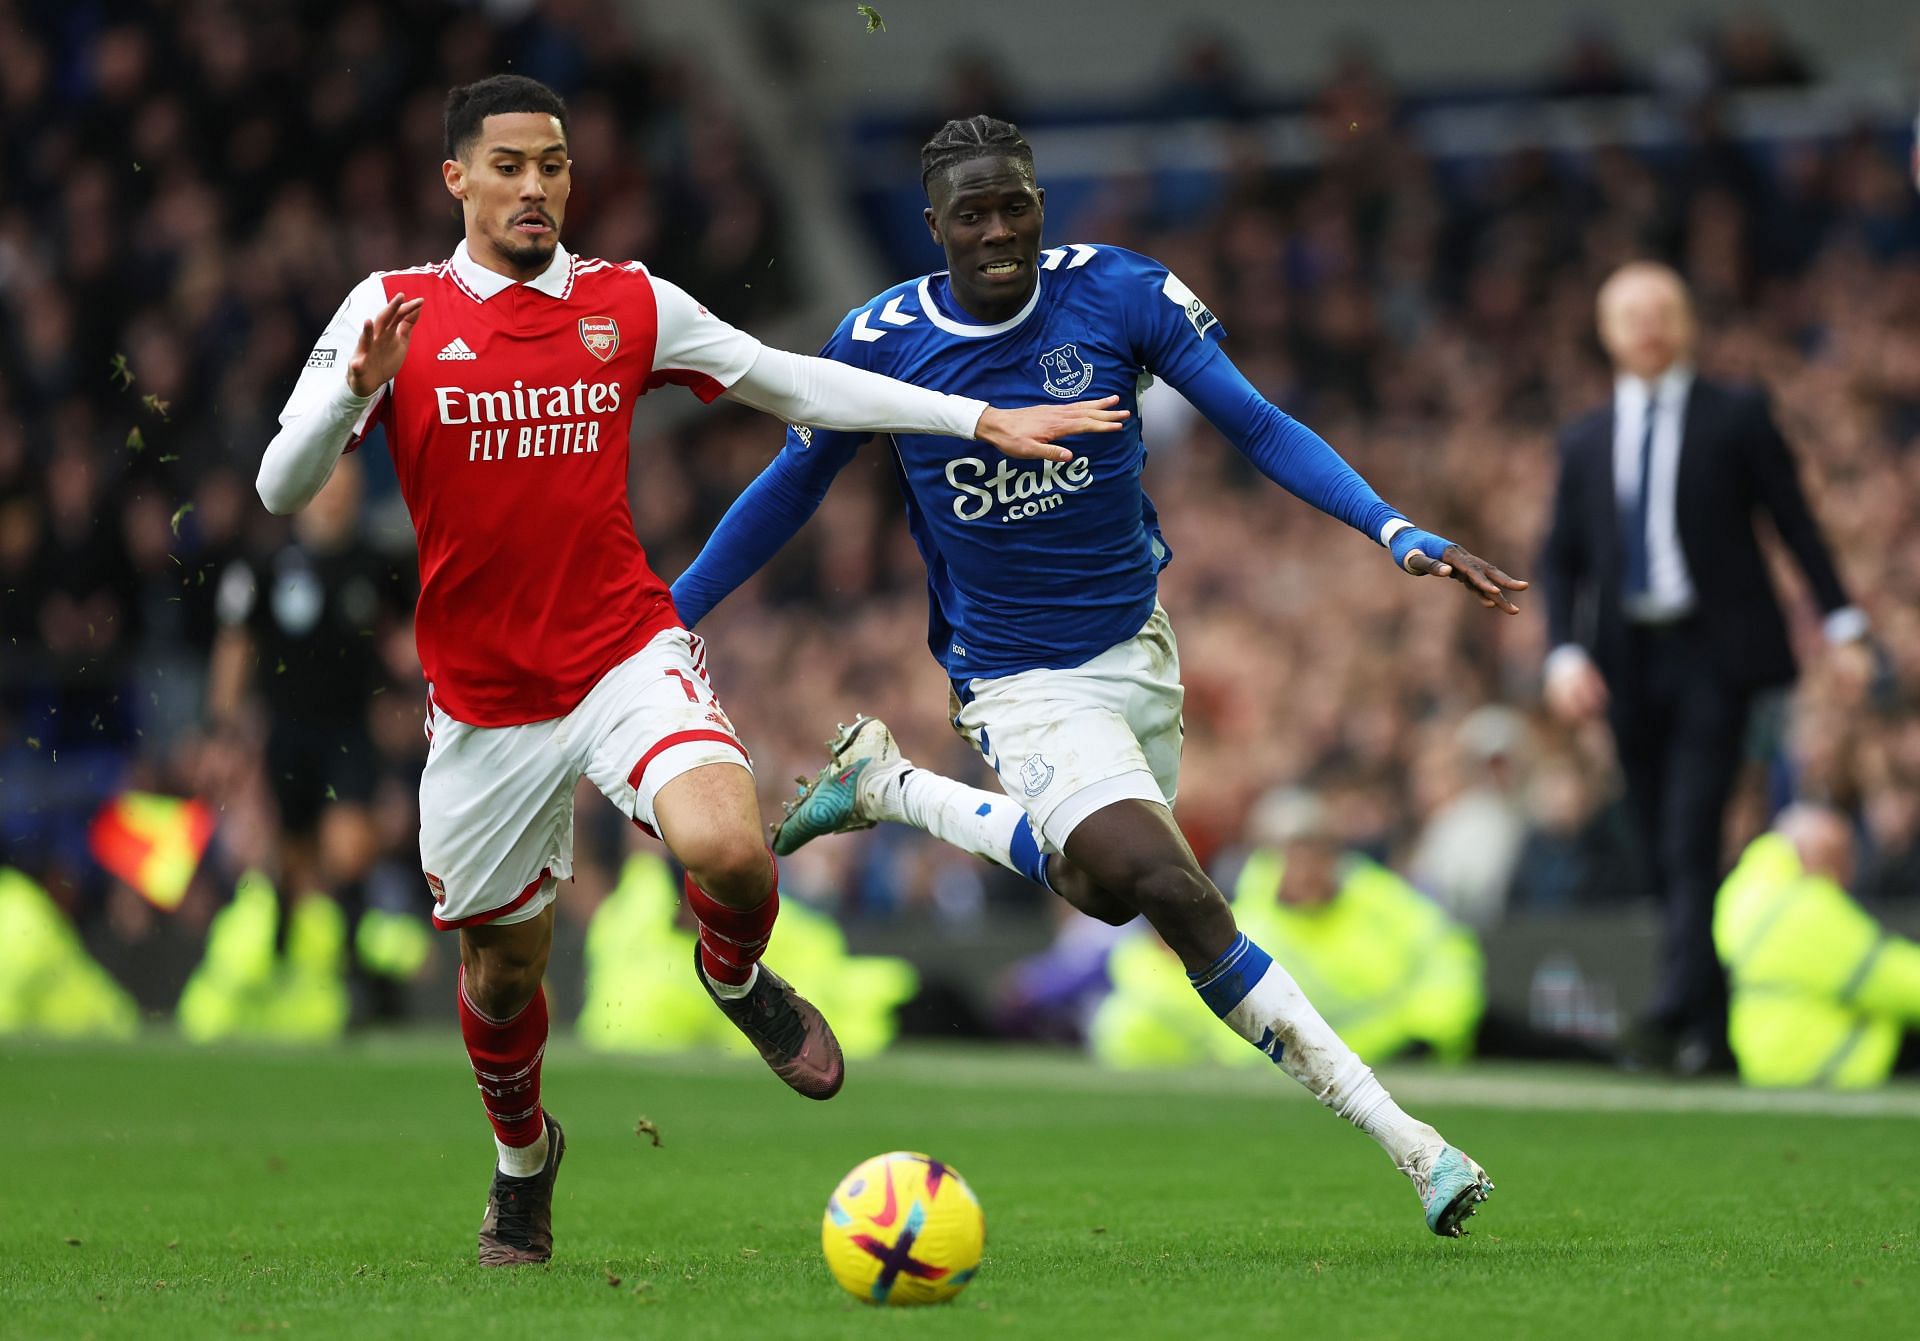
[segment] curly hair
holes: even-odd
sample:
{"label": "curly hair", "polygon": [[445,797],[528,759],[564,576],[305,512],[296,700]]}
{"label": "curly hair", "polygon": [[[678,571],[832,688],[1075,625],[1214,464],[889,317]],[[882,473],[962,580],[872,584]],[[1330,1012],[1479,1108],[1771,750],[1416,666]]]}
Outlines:
{"label": "curly hair", "polygon": [[450,90],[446,98],[444,116],[446,153],[450,159],[462,159],[479,135],[484,121],[488,116],[523,112],[546,113],[559,121],[564,135],[567,127],[567,114],[564,102],[556,92],[540,81],[522,75],[498,74]]}

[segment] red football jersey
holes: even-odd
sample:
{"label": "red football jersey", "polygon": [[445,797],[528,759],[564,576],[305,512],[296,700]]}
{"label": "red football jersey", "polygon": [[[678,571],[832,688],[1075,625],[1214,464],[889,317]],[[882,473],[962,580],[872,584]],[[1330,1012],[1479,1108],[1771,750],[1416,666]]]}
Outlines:
{"label": "red football jersey", "polygon": [[319,340],[281,422],[336,391],[364,323],[395,296],[426,298],[398,376],[380,390],[355,428],[354,446],[376,421],[383,423],[418,541],[421,587],[415,623],[419,655],[435,701],[450,717],[485,728],[557,718],[575,707],[600,677],[678,619],[667,586],[651,569],[635,533],[627,493],[630,424],[636,398],[655,386],[679,382],[709,402],[750,369],[761,348],[754,338],[713,317],[678,287],[650,276],[640,264],[577,258],[558,247],[551,266],[536,279],[521,284],[472,262],[464,242],[444,264],[374,274],[356,287]]}

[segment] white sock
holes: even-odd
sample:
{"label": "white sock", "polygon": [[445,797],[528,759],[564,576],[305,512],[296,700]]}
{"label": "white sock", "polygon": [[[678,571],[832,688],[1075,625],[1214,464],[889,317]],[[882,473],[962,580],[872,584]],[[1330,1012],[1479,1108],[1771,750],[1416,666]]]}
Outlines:
{"label": "white sock", "polygon": [[758,966],[757,962],[751,966],[748,979],[740,985],[729,984],[715,980],[705,973],[704,967],[701,968],[701,974],[716,995],[722,999],[733,1000],[746,996],[751,990],[757,980]]}
{"label": "white sock", "polygon": [[549,1153],[549,1132],[543,1121],[541,1133],[533,1144],[522,1147],[509,1146],[495,1137],[500,1171],[510,1176],[523,1178],[535,1176],[543,1170]]}
{"label": "white sock", "polygon": [[1403,1112],[1363,1061],[1343,1042],[1301,992],[1289,974],[1242,934],[1221,958],[1200,973],[1189,975],[1196,989],[1221,1018],[1315,1096],[1317,1100],[1373,1138],[1404,1169],[1418,1164],[1442,1143],[1435,1129]]}
{"label": "white sock", "polygon": [[879,784],[874,797],[875,818],[908,824],[960,849],[1000,865],[1045,886],[1045,854],[1037,842],[1024,811],[1009,797],[973,787],[909,764]]}

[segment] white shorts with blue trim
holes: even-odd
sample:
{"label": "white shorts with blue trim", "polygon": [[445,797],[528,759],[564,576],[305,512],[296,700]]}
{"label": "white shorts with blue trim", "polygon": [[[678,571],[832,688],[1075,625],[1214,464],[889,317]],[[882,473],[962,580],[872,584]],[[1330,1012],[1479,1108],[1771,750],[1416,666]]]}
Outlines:
{"label": "white shorts with blue trim", "polygon": [[968,700],[959,706],[953,722],[994,769],[1008,795],[1024,807],[1031,824],[1049,851],[1062,852],[1072,831],[1094,812],[1122,800],[1137,799],[1172,806],[1176,797],[1183,732],[1183,699],[1176,642],[1166,613],[1159,605],[1138,634],[1075,668],[1028,670],[1004,677],[967,681]]}

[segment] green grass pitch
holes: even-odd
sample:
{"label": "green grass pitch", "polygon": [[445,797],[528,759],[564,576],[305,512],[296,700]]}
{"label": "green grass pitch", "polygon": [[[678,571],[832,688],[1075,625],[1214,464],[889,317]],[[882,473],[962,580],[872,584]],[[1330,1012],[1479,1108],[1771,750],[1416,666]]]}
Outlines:
{"label": "green grass pitch", "polygon": [[[728,1059],[608,1060],[557,1045],[546,1062],[545,1098],[569,1130],[551,1267],[483,1273],[471,1261],[492,1149],[457,1039],[449,1033],[309,1051],[193,1051],[167,1041],[114,1049],[0,1041],[0,1338],[630,1338],[1168,1337],[1204,1335],[1582,1337],[1909,1335],[1920,1301],[1920,1182],[1912,1173],[1920,1093],[1901,1089],[1851,1102],[1633,1084],[1590,1073],[1497,1070],[1389,1073],[1398,1095],[1486,1164],[1499,1187],[1462,1242],[1426,1233],[1410,1189],[1378,1150],[1272,1073],[1102,1074],[1071,1058],[1029,1053],[918,1050],[855,1066],[843,1096],[822,1106],[793,1098],[754,1062]],[[985,1203],[989,1241],[980,1277],[954,1304],[931,1310],[870,1310],[841,1295],[819,1260],[818,1227],[825,1196],[860,1158],[893,1148],[926,1149],[959,1167]],[[634,1135],[640,1116],[658,1125],[661,1147]]]}

